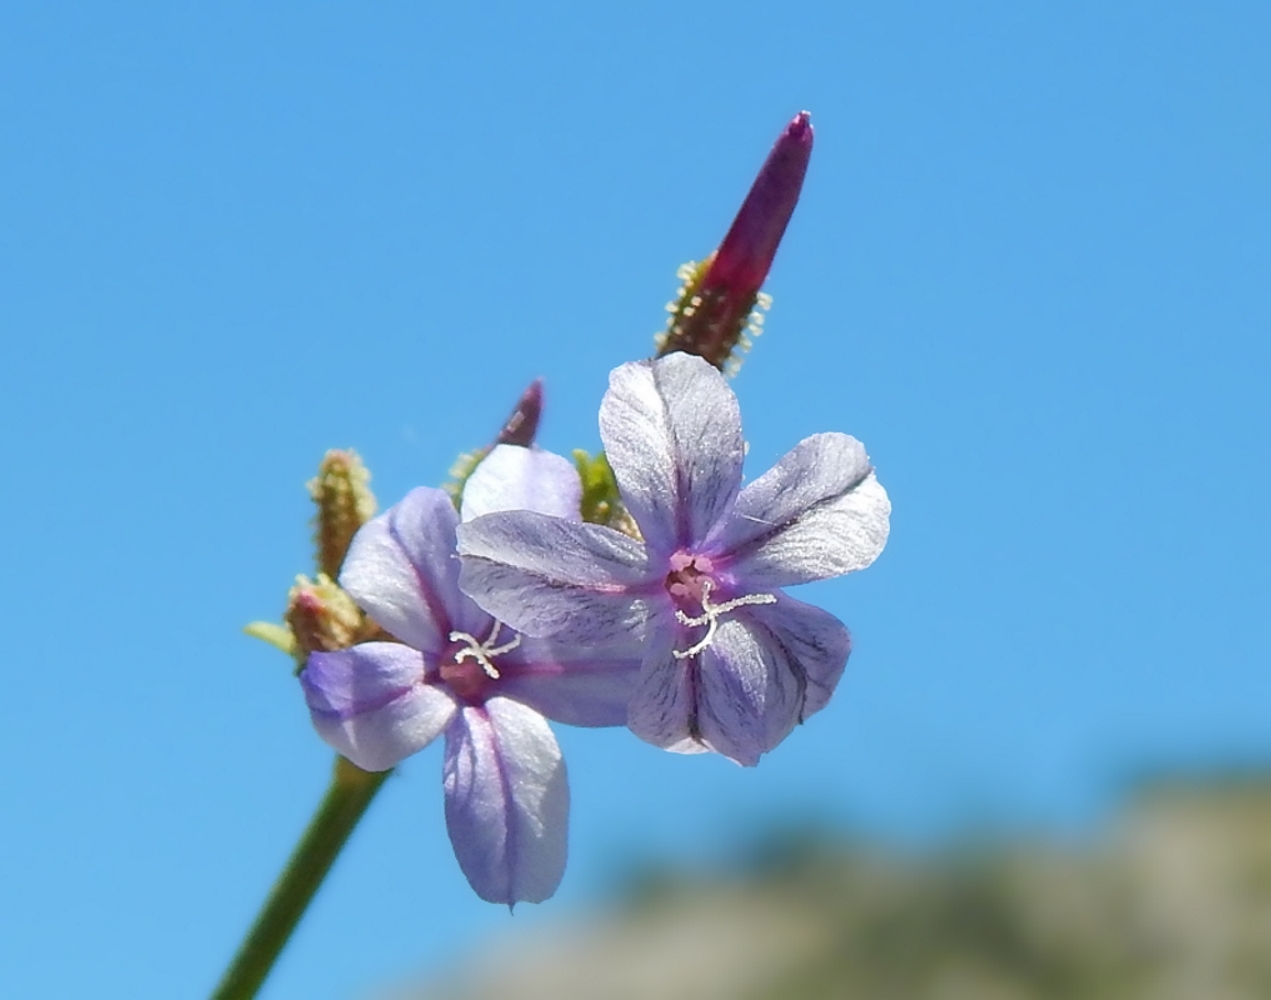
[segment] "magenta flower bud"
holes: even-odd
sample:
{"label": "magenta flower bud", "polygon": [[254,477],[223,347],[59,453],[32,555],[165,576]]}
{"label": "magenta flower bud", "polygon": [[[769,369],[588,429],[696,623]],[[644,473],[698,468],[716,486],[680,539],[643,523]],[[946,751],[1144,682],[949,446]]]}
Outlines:
{"label": "magenta flower bud", "polygon": [[811,154],[814,134],[807,111],[797,114],[778,139],[760,171],[720,247],[704,263],[684,270],[685,284],[678,300],[669,307],[673,315],[659,345],[659,357],[677,351],[701,356],[718,368],[723,368],[749,326],[758,326],[753,310],[799,196]]}
{"label": "magenta flower bud", "polygon": [[461,504],[465,485],[468,479],[491,450],[500,445],[511,445],[529,448],[533,446],[543,409],[543,379],[534,380],[521,395],[499,434],[491,445],[460,455],[450,470],[451,480],[442,487],[451,497],[457,507]]}
{"label": "magenta flower bud", "polygon": [[528,447],[533,444],[541,415],[543,403],[543,383],[541,378],[531,383],[520,398],[494,444],[508,444]]}
{"label": "magenta flower bud", "polygon": [[798,200],[812,150],[813,136],[809,113],[805,111],[794,117],[775,144],[707,272],[702,286],[726,288],[740,294],[756,294],[765,279]]}

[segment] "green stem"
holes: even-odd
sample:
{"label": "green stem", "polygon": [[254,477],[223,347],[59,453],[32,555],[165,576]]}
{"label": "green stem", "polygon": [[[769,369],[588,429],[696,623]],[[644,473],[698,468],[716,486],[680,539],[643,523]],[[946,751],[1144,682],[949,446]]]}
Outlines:
{"label": "green stem", "polygon": [[249,932],[212,996],[212,1000],[251,1000],[256,994],[350,835],[391,771],[374,773],[363,771],[342,758],[337,758],[331,785]]}

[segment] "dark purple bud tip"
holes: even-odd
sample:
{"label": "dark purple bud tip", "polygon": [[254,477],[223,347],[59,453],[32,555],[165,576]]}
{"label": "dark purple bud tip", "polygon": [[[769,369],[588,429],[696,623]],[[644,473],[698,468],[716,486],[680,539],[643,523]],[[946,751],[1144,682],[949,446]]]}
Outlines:
{"label": "dark purple bud tip", "polygon": [[509,444],[527,447],[532,445],[536,435],[543,404],[543,383],[541,378],[531,383],[522,395],[497,438],[494,444]]}
{"label": "dark purple bud tip", "polygon": [[659,339],[659,356],[678,351],[699,355],[723,370],[740,343],[744,350],[747,327],[759,330],[751,314],[801,192],[813,145],[813,132],[808,111],[798,113],[779,136],[718,250],[687,279],[679,301],[670,307],[672,315],[665,334]]}
{"label": "dark purple bud tip", "polygon": [[799,198],[813,146],[813,132],[808,111],[797,114],[778,139],[759,173],[720,248],[703,284],[706,288],[725,286],[739,293],[758,291],[768,273],[780,242]]}

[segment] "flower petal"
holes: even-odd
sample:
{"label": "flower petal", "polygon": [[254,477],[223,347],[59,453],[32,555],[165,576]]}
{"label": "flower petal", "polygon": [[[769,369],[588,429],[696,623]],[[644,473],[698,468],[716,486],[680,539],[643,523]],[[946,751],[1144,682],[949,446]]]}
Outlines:
{"label": "flower petal", "polygon": [[430,743],[449,723],[456,706],[449,694],[423,682],[426,663],[419,652],[398,643],[374,642],[335,652],[311,654],[299,677],[315,728],[328,744],[363,770],[385,771]]}
{"label": "flower petal", "polygon": [[739,490],[744,449],[739,408],[734,394],[718,371],[699,357],[676,352],[657,361],[626,364],[613,371],[600,411],[600,433],[623,500],[652,550],[664,556],[703,538],[729,509]]}
{"label": "flower petal", "polygon": [[735,609],[720,620],[709,645],[694,656],[679,658],[673,652],[682,643],[692,642],[696,635],[680,633],[674,626],[650,629],[645,662],[628,710],[628,725],[637,736],[655,745],[679,752],[715,751],[745,766],[756,765],[761,755],[779,744],[796,725],[825,705],[842,674],[851,647],[847,628],[829,613],[780,594],[776,604],[746,606]]}
{"label": "flower petal", "polygon": [[629,711],[629,727],[641,738],[670,750],[713,750],[745,766],[754,766],[765,751],[782,739],[797,722],[803,687],[792,672],[783,669],[765,645],[766,632],[755,633],[739,618],[721,620],[710,645],[694,656],[678,657],[669,649],[651,653]]}
{"label": "flower petal", "polygon": [[804,689],[798,678],[764,641],[768,637],[753,630],[739,617],[723,619],[711,644],[699,654],[699,688],[698,723],[702,738],[712,749],[743,765],[754,766],[764,752],[781,741],[797,723]]}
{"label": "flower petal", "polygon": [[447,826],[459,864],[477,894],[486,901],[513,904],[519,901],[539,902],[552,896],[563,875],[566,858],[569,796],[565,768],[557,743],[545,720],[534,710],[509,699],[496,696],[480,707],[465,707],[447,730],[443,777]]}
{"label": "flower petal", "polygon": [[464,484],[461,519],[465,521],[489,513],[512,510],[530,510],[571,520],[580,520],[582,485],[575,465],[564,457],[536,448],[502,444],[494,447]]}
{"label": "flower petal", "polygon": [[492,514],[461,525],[458,531],[462,569],[460,580],[463,590],[494,617],[529,636],[552,635],[562,642],[596,643],[641,628],[648,614],[646,592],[652,593],[646,549],[637,541],[600,525],[572,522],[527,511]]}
{"label": "flower petal", "polygon": [[856,439],[841,433],[822,433],[803,440],[764,475],[743,489],[729,518],[707,546],[730,557],[730,572],[750,590],[789,585],[836,576],[866,567],[881,553],[889,531],[890,501],[872,471],[863,446]]}
{"label": "flower petal", "polygon": [[[737,610],[738,620],[744,622],[760,640],[779,669],[799,679],[803,694],[797,721],[802,722],[825,706],[842,676],[851,650],[851,639],[848,629],[837,617],[821,609],[779,593],[777,604],[750,606]],[[770,749],[786,734],[775,735],[775,730],[770,732]]]}
{"label": "flower petal", "polygon": [[687,753],[708,752],[711,748],[702,742],[698,728],[698,666],[696,657],[682,659],[674,657],[673,652],[682,636],[680,629],[672,624],[665,628],[650,628],[643,665],[628,710],[628,726],[635,735],[649,743],[672,752]]}
{"label": "flower petal", "polygon": [[525,637],[516,649],[501,656],[499,662],[501,693],[533,708],[547,718],[570,725],[594,727],[626,725],[627,708],[641,664],[641,644],[633,638],[622,645],[583,645]]}
{"label": "flower petal", "polygon": [[438,489],[423,487],[411,491],[403,500],[362,527],[355,536],[340,576],[340,583],[381,627],[410,646],[431,653],[438,653],[448,641],[452,612],[465,600],[457,586],[459,567],[455,551],[455,528],[459,518],[448,495]]}

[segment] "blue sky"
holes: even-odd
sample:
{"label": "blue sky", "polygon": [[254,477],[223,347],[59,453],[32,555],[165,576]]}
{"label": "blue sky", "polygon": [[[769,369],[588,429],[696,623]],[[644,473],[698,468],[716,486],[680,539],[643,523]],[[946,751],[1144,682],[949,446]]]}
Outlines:
{"label": "blue sky", "polygon": [[870,571],[802,591],[852,626],[857,648],[835,701],[754,770],[663,754],[623,733],[562,731],[574,795],[570,869],[556,900],[509,915],[471,895],[444,839],[437,748],[410,761],[382,794],[262,995],[341,998],[432,966],[494,930],[573,915],[644,859],[704,863],[773,825],[817,818],[912,843],[979,826],[1080,831],[1110,807],[1119,777],[1138,768],[1271,762],[1271,682],[1264,636],[1268,602],[1268,320],[1271,13],[1256,3],[757,4],[665,4],[6,4],[0,15],[0,306],[7,571],[0,579],[8,663],[0,712],[0,996],[198,997],[208,992],[325,786],[331,755],[312,733],[286,659],[240,634],[245,621],[278,615],[292,575],[309,567],[306,481],[325,448],[352,445],[366,457],[383,502],[443,478],[456,453],[487,441],[526,382],[547,379],[546,447],[597,447],[595,413],[610,367],[648,353],[679,263],[713,249],[780,127],[809,108],[818,136],[803,199],[771,277],[769,327],[737,379],[754,476],[807,433],[842,429],[864,440],[895,505],[891,543]]}

